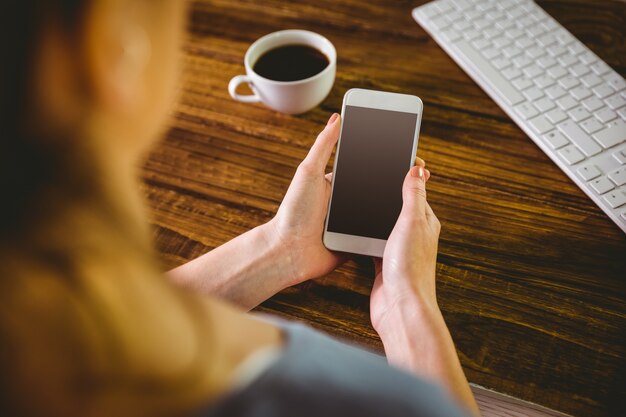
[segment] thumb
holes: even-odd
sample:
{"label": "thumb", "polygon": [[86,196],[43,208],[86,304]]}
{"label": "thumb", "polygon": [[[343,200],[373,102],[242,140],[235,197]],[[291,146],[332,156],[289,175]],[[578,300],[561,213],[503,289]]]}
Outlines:
{"label": "thumb", "polygon": [[403,209],[408,209],[410,214],[414,214],[425,215],[427,202],[426,201],[426,179],[425,168],[421,165],[417,165],[410,169],[405,178],[403,185]]}

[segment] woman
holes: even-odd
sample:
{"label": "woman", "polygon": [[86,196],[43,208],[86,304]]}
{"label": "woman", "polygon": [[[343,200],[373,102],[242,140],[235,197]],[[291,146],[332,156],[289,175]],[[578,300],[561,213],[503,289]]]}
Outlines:
{"label": "woman", "polygon": [[339,115],[333,115],[299,168],[275,218],[164,276],[157,268],[138,191],[137,168],[141,157],[163,128],[174,99],[185,10],[182,0],[18,0],[2,2],[1,97],[0,185],[4,195],[0,220],[1,313],[0,321],[2,385],[0,411],[3,416],[85,416],[222,415],[261,416],[415,415],[452,416],[478,412],[435,298],[435,270],[439,223],[426,200],[425,184],[430,175],[421,160],[407,174],[403,187],[404,206],[381,261],[376,259],[376,277],[371,298],[371,322],[382,339],[391,368],[381,358],[325,337],[303,326],[248,315],[244,312],[286,287],[329,272],[342,262],[342,256],[327,251],[320,240],[331,184],[323,172],[338,137]]}

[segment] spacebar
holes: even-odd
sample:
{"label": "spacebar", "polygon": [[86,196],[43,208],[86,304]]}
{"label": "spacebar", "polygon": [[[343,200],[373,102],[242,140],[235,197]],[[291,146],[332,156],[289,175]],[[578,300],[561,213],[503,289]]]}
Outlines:
{"label": "spacebar", "polygon": [[484,80],[500,94],[507,101],[509,105],[514,105],[524,101],[524,97],[486,60],[465,40],[460,40],[453,43],[459,53],[463,56],[475,66],[474,71],[480,74]]}

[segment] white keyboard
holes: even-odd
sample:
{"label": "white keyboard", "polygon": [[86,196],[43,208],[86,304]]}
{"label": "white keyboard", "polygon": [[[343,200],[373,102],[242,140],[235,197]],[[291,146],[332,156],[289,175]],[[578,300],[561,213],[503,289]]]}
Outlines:
{"label": "white keyboard", "polygon": [[529,0],[436,0],[413,10],[413,17],[436,41],[527,134],[622,230],[626,233],[626,81],[535,3]]}

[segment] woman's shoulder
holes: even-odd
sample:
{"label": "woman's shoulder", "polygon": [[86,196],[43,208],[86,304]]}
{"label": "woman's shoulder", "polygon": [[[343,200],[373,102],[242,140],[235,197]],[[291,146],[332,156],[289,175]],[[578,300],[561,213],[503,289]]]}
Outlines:
{"label": "woman's shoulder", "polygon": [[440,388],[424,380],[389,366],[384,358],[371,352],[351,346],[297,323],[278,321],[278,325],[284,330],[286,343],[278,359],[246,386],[230,393],[198,415],[205,417],[235,415],[244,417],[253,416],[341,416],[356,415],[365,417],[383,415],[387,417],[419,415],[424,416],[465,416]]}

